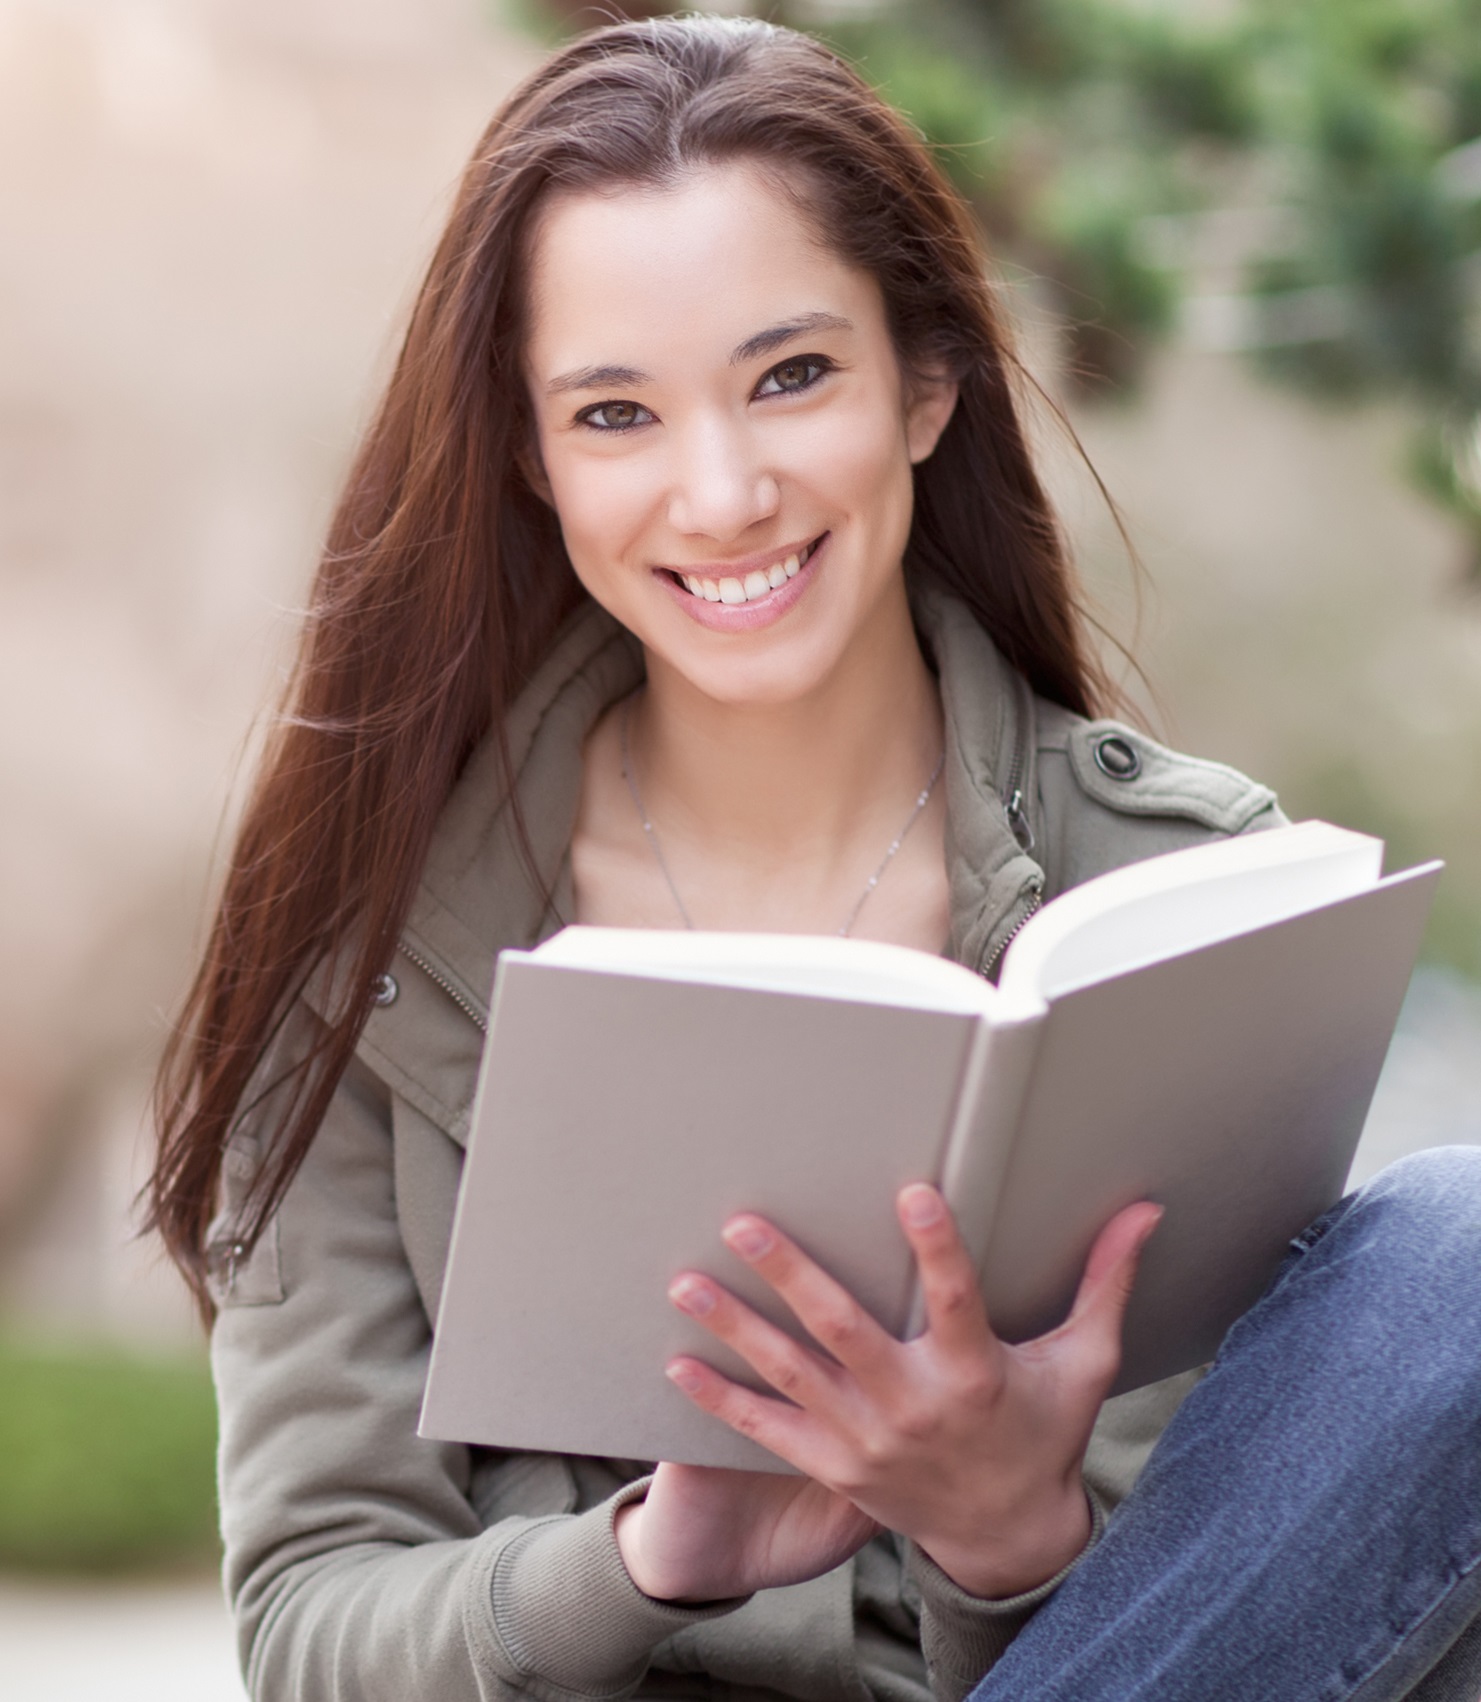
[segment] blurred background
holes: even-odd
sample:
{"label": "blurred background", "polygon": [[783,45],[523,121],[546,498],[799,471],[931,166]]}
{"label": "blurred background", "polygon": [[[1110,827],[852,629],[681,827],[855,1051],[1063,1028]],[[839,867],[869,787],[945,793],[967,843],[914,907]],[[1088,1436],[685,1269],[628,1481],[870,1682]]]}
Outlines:
{"label": "blurred background", "polygon": [[[212,1413],[199,1339],[176,1282],[131,1231],[131,1204],[148,1160],[144,1110],[151,1068],[202,937],[205,905],[262,714],[279,684],[329,508],[462,161],[500,96],[564,33],[597,20],[593,7],[519,0],[0,0],[0,1118],[0,1659],[30,1702],[81,1695],[206,1702],[239,1694],[213,1582]],[[1383,834],[1395,863],[1443,855],[1450,871],[1359,1162],[1360,1176],[1407,1148],[1481,1133],[1481,0],[929,0],[796,4],[753,8],[836,41],[919,124],[984,220],[1031,369],[1068,415],[1122,511],[1145,568],[1135,572],[1091,483],[1045,415],[1044,451],[1105,625],[1140,661],[1127,687],[1156,732],[1276,784],[1287,809]]]}

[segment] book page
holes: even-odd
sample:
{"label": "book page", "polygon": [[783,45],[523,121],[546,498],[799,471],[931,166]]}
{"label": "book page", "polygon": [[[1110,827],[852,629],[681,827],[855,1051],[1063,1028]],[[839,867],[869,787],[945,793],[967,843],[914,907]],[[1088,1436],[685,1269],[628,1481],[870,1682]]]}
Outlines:
{"label": "book page", "polygon": [[606,928],[577,926],[562,930],[529,954],[542,963],[593,971],[848,1000],[857,1002],[962,1014],[981,1014],[993,1003],[996,991],[972,971],[941,957],[902,946],[832,936]]}
{"label": "book page", "polygon": [[1381,875],[1383,842],[1317,820],[1193,847],[1120,868],[1061,895],[1027,924],[1007,952],[999,985],[1007,1008],[1034,1007],[1045,999],[1293,917],[1368,889]]}

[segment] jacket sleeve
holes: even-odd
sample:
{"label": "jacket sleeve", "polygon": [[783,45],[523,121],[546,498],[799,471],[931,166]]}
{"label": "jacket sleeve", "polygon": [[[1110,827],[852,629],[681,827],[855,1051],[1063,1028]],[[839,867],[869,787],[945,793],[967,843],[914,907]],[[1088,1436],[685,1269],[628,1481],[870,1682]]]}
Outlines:
{"label": "jacket sleeve", "polygon": [[908,1545],[907,1573],[920,1596],[920,1638],[935,1702],[960,1702],[985,1676],[1037,1610],[1053,1594],[1104,1533],[1107,1511],[1097,1494],[1086,1487],[1093,1525],[1085,1549],[1051,1579],[1011,1599],[987,1600],[967,1594],[914,1544]]}
{"label": "jacket sleeve", "polygon": [[418,1695],[457,1702],[530,1696],[562,1701],[624,1697],[640,1683],[655,1645],[681,1628],[736,1606],[679,1607],[641,1595],[621,1563],[612,1528],[615,1511],[640,1484],[583,1513],[504,1518],[484,1530],[470,1500],[470,1451],[415,1435],[431,1333],[400,1239],[395,1208],[389,1102],[377,1078],[358,1061],[351,1066],[295,1180],[255,1250],[240,1260],[233,1254],[231,1219],[255,1166],[256,1133],[273,1112],[272,1096],[256,1109],[228,1150],[220,1214],[212,1232],[218,1309],[211,1350],[220,1408],[220,1481],[226,1581],[250,1695],[265,1702],[399,1702]]}

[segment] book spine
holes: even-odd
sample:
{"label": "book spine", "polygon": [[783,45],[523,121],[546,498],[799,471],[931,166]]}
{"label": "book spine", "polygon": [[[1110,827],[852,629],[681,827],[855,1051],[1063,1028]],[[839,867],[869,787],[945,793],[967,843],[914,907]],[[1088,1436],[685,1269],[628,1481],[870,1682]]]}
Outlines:
{"label": "book spine", "polygon": [[[1035,1013],[1005,1021],[982,1017],[963,1074],[952,1124],[944,1147],[938,1184],[954,1216],[959,1232],[977,1271],[983,1271],[1001,1188],[1037,1053],[1039,1035],[1048,1010],[1041,1008]],[[924,1305],[917,1283],[910,1307],[907,1340],[919,1334],[925,1326]]]}

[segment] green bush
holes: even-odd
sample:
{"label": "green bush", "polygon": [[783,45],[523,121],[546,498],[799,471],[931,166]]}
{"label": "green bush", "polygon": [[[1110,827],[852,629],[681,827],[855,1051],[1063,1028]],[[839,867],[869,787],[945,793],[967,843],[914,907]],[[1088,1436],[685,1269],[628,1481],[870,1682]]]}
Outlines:
{"label": "green bush", "polygon": [[217,1557],[215,1476],[216,1412],[207,1369],[199,1359],[147,1359],[105,1347],[41,1347],[0,1340],[0,1568],[10,1571],[94,1573],[207,1565]]}

